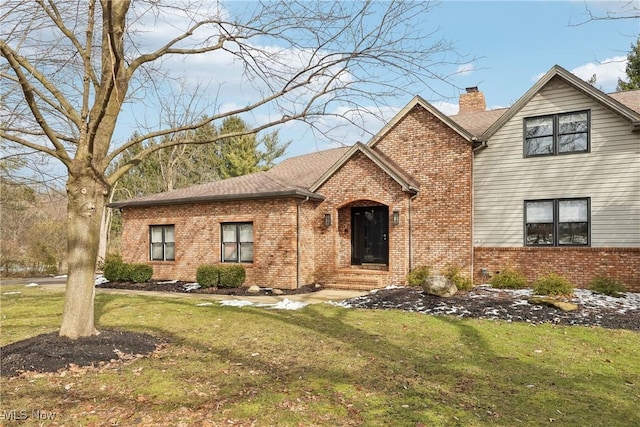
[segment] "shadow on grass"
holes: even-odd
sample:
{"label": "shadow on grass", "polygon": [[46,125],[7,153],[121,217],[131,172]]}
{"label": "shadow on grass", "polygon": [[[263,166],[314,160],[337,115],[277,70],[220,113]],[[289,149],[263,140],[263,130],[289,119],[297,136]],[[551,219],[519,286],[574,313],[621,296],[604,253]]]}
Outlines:
{"label": "shadow on grass", "polygon": [[[449,336],[449,344],[439,336],[433,349],[428,339],[429,331],[424,334],[424,341],[398,345],[394,334],[402,334],[400,320],[389,321],[389,312],[310,306],[298,311],[279,311],[260,308],[195,307],[196,300],[162,299],[154,297],[101,294],[96,299],[96,319],[117,316],[117,311],[124,308],[135,310],[138,305],[158,306],[157,317],[118,325],[165,338],[174,344],[195,349],[207,358],[227,361],[232,365],[261,372],[261,377],[238,377],[238,388],[228,388],[228,400],[235,402],[244,402],[246,389],[254,388],[256,393],[271,392],[275,383],[284,389],[305,380],[316,393],[337,393],[336,384],[349,385],[372,394],[365,409],[356,397],[352,397],[365,421],[369,412],[390,421],[397,417],[414,422],[434,420],[441,404],[451,407],[450,413],[491,422],[501,417],[503,423],[545,424],[552,420],[570,424],[592,419],[607,421],[607,425],[640,425],[640,416],[637,411],[638,399],[630,388],[628,399],[618,399],[625,386],[615,377],[599,374],[581,376],[577,373],[559,375],[561,368],[530,360],[524,355],[512,354],[508,356],[496,353],[491,343],[492,339],[507,340],[507,336],[488,339],[487,334],[481,330],[482,321],[408,313],[401,314],[402,321],[417,322],[417,327],[436,330]],[[216,342],[213,320],[239,316],[244,323],[217,330],[242,337],[242,330],[260,333],[259,325],[264,325],[264,335],[276,327],[306,330],[305,336],[314,337],[311,343],[303,344],[292,341],[273,342],[273,347],[293,346],[302,353],[296,358],[287,359],[288,368],[284,370],[267,358],[253,356],[253,349],[220,344]],[[326,355],[314,353],[313,340],[318,344],[324,339],[340,343],[328,351],[343,351],[360,359],[360,369],[349,369],[345,365],[326,363]],[[166,372],[177,383],[192,381],[195,374],[213,382],[221,380],[203,366]],[[358,318],[380,318],[380,334],[370,324],[358,328]],[[199,406],[205,403],[201,398],[189,403],[176,400],[175,404]],[[389,330],[386,321],[398,323],[398,331]],[[629,373],[632,382],[640,380],[637,373]],[[188,324],[189,314],[202,309]],[[520,325],[504,324],[505,328],[519,329]],[[603,419],[601,414],[615,414],[615,418]],[[402,407],[405,402],[411,408],[412,414]],[[317,364],[308,362],[317,357]]]}

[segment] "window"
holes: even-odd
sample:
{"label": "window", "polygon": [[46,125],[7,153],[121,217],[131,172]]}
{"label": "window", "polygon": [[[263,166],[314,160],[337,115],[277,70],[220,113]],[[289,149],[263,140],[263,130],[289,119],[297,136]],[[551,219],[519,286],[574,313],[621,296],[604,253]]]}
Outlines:
{"label": "window", "polygon": [[590,201],[587,197],[580,199],[561,199],[525,201],[525,246],[589,246]]}
{"label": "window", "polygon": [[174,225],[163,225],[159,226],[150,226],[150,260],[167,261],[171,261],[175,259],[175,240]]}
{"label": "window", "polygon": [[589,111],[583,111],[538,117],[524,119],[524,156],[527,157],[573,153],[589,152],[589,130],[590,116]]}
{"label": "window", "polygon": [[222,262],[244,262],[249,263],[253,262],[253,223],[226,223],[222,225]]}

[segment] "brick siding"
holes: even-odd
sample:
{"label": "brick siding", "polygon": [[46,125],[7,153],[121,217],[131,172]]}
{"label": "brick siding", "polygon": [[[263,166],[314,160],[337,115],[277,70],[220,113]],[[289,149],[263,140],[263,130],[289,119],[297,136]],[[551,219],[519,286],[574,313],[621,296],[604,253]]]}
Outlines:
{"label": "brick siding", "polygon": [[[375,148],[394,160],[400,167],[420,182],[420,193],[412,202],[412,267],[427,265],[438,271],[448,266],[456,266],[461,268],[464,275],[471,278],[472,236],[472,150],[470,143],[422,107],[416,106],[380,140],[376,143]],[[407,220],[407,215],[403,215],[403,220]]]}
{"label": "brick siding", "polygon": [[[253,222],[254,232],[254,263],[242,263],[247,272],[246,285],[272,286],[287,289],[297,288],[296,199],[272,200],[206,203],[150,207],[132,207],[123,209],[122,257],[127,262],[146,263],[154,267],[154,279],[173,279],[194,281],[198,266],[205,264],[217,264],[221,262],[221,222]],[[149,225],[175,225],[175,261],[149,261]]]}
{"label": "brick siding", "polygon": [[482,277],[481,269],[486,268],[488,272],[492,274],[508,267],[517,270],[526,276],[530,283],[551,272],[564,276],[578,288],[586,288],[591,280],[598,276],[604,276],[616,279],[626,285],[628,291],[640,292],[640,248],[577,248],[573,247],[557,248],[500,248],[476,247],[474,253],[474,283],[479,284],[486,281],[486,277]]}

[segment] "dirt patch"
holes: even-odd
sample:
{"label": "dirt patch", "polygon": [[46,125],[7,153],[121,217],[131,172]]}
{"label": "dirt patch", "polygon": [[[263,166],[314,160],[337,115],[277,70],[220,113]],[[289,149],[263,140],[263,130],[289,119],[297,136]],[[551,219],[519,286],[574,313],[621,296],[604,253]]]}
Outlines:
{"label": "dirt patch", "polygon": [[92,366],[100,363],[131,359],[152,353],[159,346],[163,344],[163,340],[146,334],[122,331],[104,330],[98,335],[71,340],[60,336],[56,333],[43,334],[7,345],[1,348],[1,375],[9,377],[18,375],[22,372],[55,372],[59,370],[68,368],[73,365],[80,366]]}

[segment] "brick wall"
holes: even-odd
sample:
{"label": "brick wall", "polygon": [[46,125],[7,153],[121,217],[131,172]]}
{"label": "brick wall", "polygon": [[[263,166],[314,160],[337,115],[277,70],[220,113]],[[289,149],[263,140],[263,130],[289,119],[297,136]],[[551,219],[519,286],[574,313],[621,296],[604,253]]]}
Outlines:
{"label": "brick wall", "polygon": [[[351,268],[351,207],[387,206],[389,210],[389,231],[388,235],[389,253],[389,273],[384,274],[385,284],[372,280],[370,288],[403,283],[407,268],[407,258],[405,244],[407,236],[406,220],[398,226],[393,226],[391,219],[392,211],[397,210],[401,212],[401,217],[406,214],[408,197],[399,184],[361,152],[358,152],[317,190],[327,199],[316,208],[310,221],[315,232],[315,276],[317,281],[324,283],[337,283],[345,287],[350,287],[344,281],[345,275],[340,276],[340,269]],[[332,225],[325,228],[323,220],[326,213],[332,214]],[[367,287],[360,284],[358,288]],[[353,274],[348,275],[353,279]]]}
{"label": "brick wall", "polygon": [[[124,208],[123,213],[122,257],[127,262],[146,263],[154,267],[154,279],[175,279],[191,281],[195,279],[196,269],[203,264],[218,264],[221,259],[221,249],[220,224],[224,222],[253,222],[254,230],[254,263],[243,263],[247,274],[246,285],[272,286],[282,288],[297,288],[297,239],[296,228],[297,207],[295,199],[279,200],[204,203],[169,206]],[[149,260],[149,225],[175,224],[175,261],[162,262]]]}
{"label": "brick wall", "polygon": [[640,248],[524,248],[499,248],[477,247],[474,251],[474,283],[479,284],[486,280],[481,276],[481,269],[486,268],[489,273],[494,273],[507,267],[515,269],[524,274],[530,282],[551,272],[559,274],[565,277],[577,287],[585,288],[592,279],[600,275],[616,279],[625,284],[629,291],[640,292]]}
{"label": "brick wall", "polygon": [[450,265],[461,267],[467,276],[471,278],[472,238],[472,146],[459,135],[422,107],[416,106],[381,139],[376,143],[375,148],[391,158],[402,168],[420,182],[420,193],[412,202],[413,238],[413,266],[430,265],[437,271]]}

